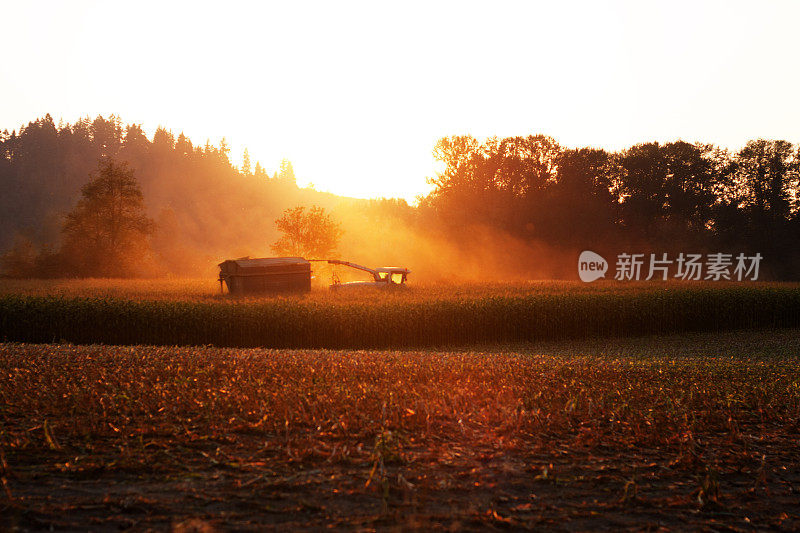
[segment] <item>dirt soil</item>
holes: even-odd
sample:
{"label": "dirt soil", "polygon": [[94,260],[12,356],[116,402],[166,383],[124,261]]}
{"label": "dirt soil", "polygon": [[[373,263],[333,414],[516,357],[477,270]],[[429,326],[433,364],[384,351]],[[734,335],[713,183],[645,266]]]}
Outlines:
{"label": "dirt soil", "polygon": [[13,467],[6,470],[7,488],[0,524],[5,530],[110,531],[128,530],[241,531],[341,528],[351,530],[483,530],[487,529],[618,530],[647,531],[694,529],[715,531],[794,530],[800,529],[800,459],[795,438],[776,436],[751,443],[749,461],[724,449],[705,449],[723,466],[698,477],[696,465],[678,450],[566,445],[560,435],[552,435],[548,449],[526,449],[524,443],[443,442],[405,449],[402,457],[375,466],[374,450],[355,451],[347,461],[335,460],[337,448],[358,443],[320,442],[317,451],[295,459],[290,452],[263,450],[263,440],[232,434],[228,443],[205,440],[179,445],[169,441],[150,441],[146,465],[116,464],[118,457],[82,459],[60,451],[15,454]]}

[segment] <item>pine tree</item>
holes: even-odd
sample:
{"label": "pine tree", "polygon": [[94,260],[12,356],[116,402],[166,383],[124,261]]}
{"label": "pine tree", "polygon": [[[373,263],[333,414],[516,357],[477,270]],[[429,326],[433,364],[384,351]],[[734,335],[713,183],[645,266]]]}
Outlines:
{"label": "pine tree", "polygon": [[257,179],[264,180],[270,178],[264,169],[260,164],[261,163],[257,161],[255,166],[254,175]]}
{"label": "pine tree", "polygon": [[243,155],[243,161],[241,171],[244,175],[249,176],[251,173],[251,164],[249,152],[245,147]]}
{"label": "pine tree", "polygon": [[296,185],[296,180],[295,175],[292,164],[289,160],[283,159],[280,164],[280,168],[279,172],[278,177],[281,181],[289,184]]}

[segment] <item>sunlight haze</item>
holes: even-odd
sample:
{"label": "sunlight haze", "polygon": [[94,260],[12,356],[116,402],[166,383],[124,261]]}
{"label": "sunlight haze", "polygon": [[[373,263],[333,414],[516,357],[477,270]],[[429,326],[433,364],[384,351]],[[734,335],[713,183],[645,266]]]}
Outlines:
{"label": "sunlight haze", "polygon": [[56,121],[117,114],[126,123],[140,123],[150,137],[158,125],[190,137],[195,144],[228,140],[232,159],[239,165],[244,148],[272,174],[283,157],[292,161],[300,186],[312,183],[317,189],[355,197],[399,196],[410,200],[429,191],[425,179],[436,172],[431,152],[438,138],[456,134],[512,136],[545,132],[567,146],[592,145],[616,150],[639,142],[683,139],[737,148],[756,136],[800,142],[800,107],[793,105],[800,88],[797,59],[800,4],[789,2],[604,2],[382,3],[296,2],[262,3],[139,2],[134,4],[84,1],[4,3],[0,31],[14,51],[5,55],[0,75],[0,129],[15,129],[49,112]]}

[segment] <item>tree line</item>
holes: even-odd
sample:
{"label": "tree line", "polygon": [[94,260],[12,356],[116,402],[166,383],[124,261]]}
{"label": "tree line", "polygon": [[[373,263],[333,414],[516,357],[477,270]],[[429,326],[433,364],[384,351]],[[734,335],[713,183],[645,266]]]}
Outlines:
{"label": "tree line", "polygon": [[642,143],[614,153],[598,148],[564,148],[554,139],[541,134],[524,137],[491,138],[482,142],[468,135],[440,138],[433,153],[445,169],[429,181],[435,189],[421,201],[420,209],[430,211],[449,226],[454,236],[470,225],[486,225],[527,240],[533,240],[564,249],[651,252],[760,252],[771,277],[786,279],[800,275],[800,201],[797,182],[800,174],[800,149],[785,140],[752,140],[735,153],[707,144],[679,141],[662,144],[657,142]]}
{"label": "tree line", "polygon": [[[468,135],[440,138],[433,151],[443,170],[429,179],[433,190],[412,207],[402,200],[357,201],[298,187],[289,161],[270,174],[246,153],[240,168],[232,164],[227,143],[195,145],[185,135],[158,128],[151,139],[135,124],[123,125],[118,117],[82,119],[73,124],[55,123],[48,114],[15,132],[0,132],[0,253],[5,252],[4,274],[21,276],[176,275],[209,275],[221,259],[269,252],[271,242],[280,244],[276,222],[290,207],[318,205],[342,221],[344,255],[355,254],[365,261],[408,262],[413,253],[427,252],[427,271],[436,267],[439,246],[461,250],[447,257],[470,258],[500,235],[550,251],[561,252],[569,274],[574,276],[573,256],[585,249],[603,252],[762,253],[764,275],[779,279],[795,279],[800,271],[800,205],[798,195],[800,149],[788,141],[756,139],[733,152],[708,144],[683,142],[645,143],[614,152],[596,148],[567,148],[545,135],[479,140]],[[104,175],[133,178],[141,193],[139,228],[145,240],[129,241],[122,248],[133,250],[124,269],[110,256],[89,260],[74,238],[88,229],[77,222],[94,195],[87,187]],[[504,255],[499,261],[523,266],[531,261],[504,240],[487,255]]]}
{"label": "tree line", "polygon": [[[0,253],[12,254],[4,267],[5,275],[47,277],[108,275],[110,271],[120,276],[188,275],[209,274],[221,257],[249,254],[259,244],[273,241],[277,233],[273,221],[289,206],[313,203],[330,206],[334,195],[298,188],[291,163],[285,160],[271,175],[257,161],[252,167],[248,155],[240,169],[231,162],[229,147],[224,138],[217,144],[194,145],[183,133],[176,135],[160,126],[150,139],[137,124],[123,125],[118,117],[83,118],[74,123],[57,123],[48,115],[27,124],[18,131],[0,131],[0,223],[4,229],[0,234]],[[147,253],[126,268],[101,266],[102,259],[79,262],[77,253],[65,255],[72,233],[65,217],[86,199],[83,188],[103,171],[104,161],[126,166],[124,172],[131,173],[142,195],[144,213],[151,221],[147,235]]]}

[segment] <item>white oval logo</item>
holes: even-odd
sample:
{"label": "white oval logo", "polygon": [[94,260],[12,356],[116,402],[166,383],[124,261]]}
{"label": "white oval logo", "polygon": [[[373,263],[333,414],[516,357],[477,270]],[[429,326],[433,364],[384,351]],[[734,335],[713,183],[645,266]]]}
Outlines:
{"label": "white oval logo", "polygon": [[583,282],[591,282],[604,277],[608,269],[608,263],[603,257],[596,253],[588,250],[581,253],[578,260],[578,271],[580,278]]}

